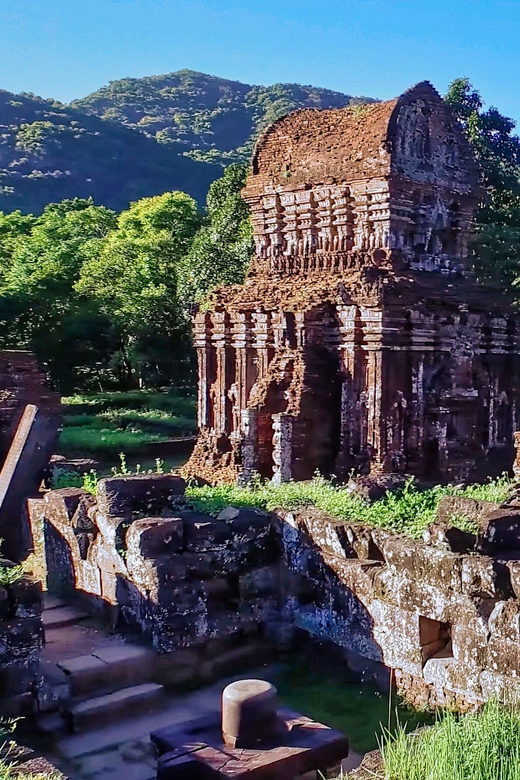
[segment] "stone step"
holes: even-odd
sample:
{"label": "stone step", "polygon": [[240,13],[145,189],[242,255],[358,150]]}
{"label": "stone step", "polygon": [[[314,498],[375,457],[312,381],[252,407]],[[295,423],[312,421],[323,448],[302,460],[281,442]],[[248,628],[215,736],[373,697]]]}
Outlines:
{"label": "stone step", "polygon": [[51,610],[60,607],[69,605],[66,600],[56,595],[45,592],[43,595],[43,600],[44,610]]}
{"label": "stone step", "polygon": [[64,712],[64,716],[71,732],[77,732],[81,730],[95,727],[96,728],[108,721],[113,722],[114,718],[136,717],[150,709],[158,703],[164,694],[163,686],[153,683],[146,683],[122,689],[112,693],[78,702],[66,708]]}
{"label": "stone step", "polygon": [[45,629],[51,629],[71,625],[81,621],[89,617],[88,613],[74,606],[57,606],[57,607],[45,610],[42,615],[43,624]]}
{"label": "stone step", "polygon": [[109,693],[139,683],[149,682],[153,679],[156,655],[153,650],[138,645],[123,644],[119,645],[111,645],[93,650],[91,654],[75,657],[58,662],[58,667],[69,677],[72,696],[78,698],[90,694]]}

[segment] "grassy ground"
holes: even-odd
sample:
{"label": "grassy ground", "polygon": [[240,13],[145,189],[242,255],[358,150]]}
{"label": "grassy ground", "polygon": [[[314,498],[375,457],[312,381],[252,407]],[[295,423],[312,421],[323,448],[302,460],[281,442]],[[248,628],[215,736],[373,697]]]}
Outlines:
{"label": "grassy ground", "polygon": [[59,453],[68,456],[94,455],[115,460],[121,451],[133,456],[148,450],[154,445],[168,443],[171,439],[193,435],[196,431],[195,414],[195,399],[175,392],[141,391],[131,391],[86,395],[77,395],[62,399],[65,406],[64,428],[59,441]]}
{"label": "grassy ground", "polygon": [[310,660],[302,659],[286,664],[275,682],[281,701],[287,706],[348,735],[351,750],[361,754],[378,748],[384,733],[398,734],[398,723],[405,724],[409,731],[425,723],[434,721],[431,715],[412,711],[397,701],[389,702],[388,696],[378,691],[372,684],[365,682],[355,682],[348,676],[348,672],[340,673],[337,664],[326,658]]}
{"label": "grassy ground", "polygon": [[491,700],[484,708],[482,712],[458,717],[450,712],[442,712],[433,728],[422,730],[411,737],[403,726],[398,730],[397,735],[387,735],[383,742],[382,754],[385,770],[380,780],[520,780],[520,713],[518,709],[508,709]]}
{"label": "grassy ground", "polygon": [[[311,481],[292,483],[276,486],[267,482],[259,483],[251,487],[228,486],[202,487],[189,486],[186,495],[201,510],[212,514],[229,505],[261,508],[270,510],[279,507],[294,509],[304,506],[314,506],[342,520],[362,522],[384,528],[396,533],[403,533],[416,538],[434,521],[439,500],[446,495],[459,495],[502,503],[507,497],[511,487],[510,478],[504,476],[483,485],[474,485],[464,488],[452,486],[436,486],[422,491],[412,480],[402,489],[387,493],[381,500],[370,503],[354,495],[346,488],[318,476]],[[467,519],[454,517],[453,524],[471,532],[477,530]]]}

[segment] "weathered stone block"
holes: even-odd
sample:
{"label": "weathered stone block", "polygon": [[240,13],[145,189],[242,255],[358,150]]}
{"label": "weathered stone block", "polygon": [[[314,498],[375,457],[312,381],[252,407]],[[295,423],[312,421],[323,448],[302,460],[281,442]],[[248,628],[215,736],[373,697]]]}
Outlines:
{"label": "weathered stone block", "polygon": [[513,599],[506,601],[499,601],[495,606],[489,618],[489,630],[491,635],[514,642],[520,642],[520,603],[517,599]]}
{"label": "weathered stone block", "polygon": [[405,573],[413,580],[433,587],[440,591],[458,593],[462,592],[461,571],[461,556],[451,552],[434,548],[422,542],[416,542],[403,537],[393,537],[386,540],[382,546],[383,555],[387,564],[394,572]]}
{"label": "weathered stone block", "polygon": [[228,523],[236,544],[253,543],[266,537],[272,530],[272,514],[260,510],[241,508],[238,515],[231,519]]}
{"label": "weathered stone block", "polygon": [[151,557],[172,552],[177,552],[183,549],[184,543],[184,524],[182,518],[145,518],[136,520],[130,525],[125,538],[128,551],[136,552],[145,557]]}
{"label": "weathered stone block", "polygon": [[220,571],[214,556],[211,552],[200,553],[190,552],[184,552],[182,558],[187,567],[186,572],[187,577],[194,579],[206,579],[217,575]]}
{"label": "weathered stone block", "polygon": [[172,505],[185,492],[185,482],[182,478],[172,475],[147,475],[114,477],[100,480],[97,489],[97,500],[99,509],[102,514],[126,517],[135,511],[152,514],[152,511],[164,509]]}
{"label": "weathered stone block", "polygon": [[36,656],[31,659],[14,659],[0,664],[0,700],[21,694],[30,692],[36,677],[37,658]]}
{"label": "weathered stone block", "polygon": [[239,584],[241,598],[245,599],[256,596],[269,594],[275,592],[278,580],[278,572],[276,567],[272,566],[264,566],[245,573],[244,575],[240,577]]}
{"label": "weathered stone block", "polygon": [[490,557],[482,555],[469,555],[462,558],[462,590],[465,594],[482,598],[509,598],[512,594],[511,579],[507,567],[502,563]]}
{"label": "weathered stone block", "polygon": [[437,510],[437,520],[441,523],[445,523],[448,527],[452,525],[452,521],[454,517],[463,517],[478,524],[481,518],[484,513],[493,511],[499,508],[498,504],[491,502],[479,500],[462,496],[445,496],[440,499]]}
{"label": "weathered stone block", "polygon": [[419,618],[418,613],[396,607],[381,600],[376,599],[371,602],[370,609],[370,614],[374,622],[374,631],[380,631],[391,634],[409,643],[420,647],[421,641],[419,630]]}
{"label": "weathered stone block", "polygon": [[452,626],[452,648],[454,658],[471,668],[485,668],[487,661],[487,638],[476,632],[463,629],[456,625]]}
{"label": "weathered stone block", "polygon": [[511,585],[515,598],[520,598],[520,560],[511,560],[506,562],[505,563],[509,572]]}
{"label": "weathered stone block", "polygon": [[480,674],[480,679],[483,697],[486,700],[494,698],[506,704],[513,705],[518,705],[520,702],[520,679],[509,676],[486,669]]}
{"label": "weathered stone block", "polygon": [[478,542],[479,548],[485,552],[492,551],[496,548],[506,548],[520,549],[520,508],[516,507],[502,507],[488,512],[480,519],[480,530]]}
{"label": "weathered stone block", "polygon": [[145,559],[141,556],[130,552],[126,559],[128,573],[131,579],[139,588],[141,592],[154,601],[164,598],[164,591],[167,586],[175,587],[187,577],[188,569],[184,556],[176,553],[160,555],[152,559]]}
{"label": "weathered stone block", "polygon": [[449,613],[448,618],[452,625],[456,625],[463,629],[473,631],[486,639],[489,635],[489,619],[497,603],[497,599],[487,599],[473,598],[464,595],[455,597],[452,601]]}
{"label": "weathered stone block", "polygon": [[313,508],[309,508],[301,512],[304,527],[316,546],[322,551],[340,557],[345,557],[346,554],[343,546],[340,541],[338,534],[340,527],[338,523],[334,523],[328,515]]}
{"label": "weathered stone block", "polygon": [[488,647],[488,654],[486,667],[492,671],[501,673],[515,678],[520,677],[520,645],[516,642],[500,638],[496,636],[492,635],[489,640]]}
{"label": "weathered stone block", "polygon": [[38,653],[42,646],[44,637],[43,626],[40,617],[30,617],[28,618],[15,618],[0,624],[0,647],[4,647],[5,658],[9,658],[16,659],[28,657],[31,653]]}
{"label": "weathered stone block", "polygon": [[417,581],[413,581],[404,576],[396,580],[396,601],[398,606],[403,609],[417,611],[419,615],[442,622],[448,622],[452,603],[452,595],[450,591]]}
{"label": "weathered stone block", "polygon": [[375,596],[375,581],[377,574],[383,570],[383,564],[377,561],[342,558],[324,553],[323,558],[323,563],[318,570],[322,579],[326,574],[330,574],[359,598],[363,604],[368,605]]}
{"label": "weathered stone block", "polygon": [[78,523],[84,527],[88,524],[88,519],[87,512],[95,503],[95,497],[80,488],[71,487],[50,491],[44,495],[45,515],[46,519],[56,527],[65,526],[77,527]]}
{"label": "weathered stone block", "polygon": [[475,548],[477,543],[477,533],[472,534],[451,526],[447,523],[438,519],[423,532],[423,540],[427,543],[437,547],[459,553],[469,552]]}
{"label": "weathered stone block", "polygon": [[197,553],[215,549],[231,541],[232,535],[229,525],[210,516],[197,513],[182,513],[181,516],[184,522],[185,548],[188,551]]}
{"label": "weathered stone block", "polygon": [[390,632],[374,630],[374,638],[380,647],[382,654],[382,659],[386,666],[395,669],[399,669],[411,675],[421,676],[422,672],[423,660],[420,646],[410,642]]}
{"label": "weathered stone block", "polygon": [[483,697],[480,681],[481,669],[474,667],[470,667],[452,657],[434,657],[425,662],[423,673],[424,680],[439,690],[445,689],[457,693],[462,693],[466,699],[476,702],[481,701]]}
{"label": "weathered stone block", "polygon": [[373,528],[368,525],[360,523],[351,523],[337,526],[337,532],[340,543],[343,548],[345,555],[365,560],[382,560],[382,555],[380,550],[376,545],[373,534]]}

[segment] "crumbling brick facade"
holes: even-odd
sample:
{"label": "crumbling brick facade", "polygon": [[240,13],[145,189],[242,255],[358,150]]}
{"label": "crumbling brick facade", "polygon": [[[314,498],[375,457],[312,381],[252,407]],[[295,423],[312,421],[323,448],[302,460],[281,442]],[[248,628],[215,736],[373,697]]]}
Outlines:
{"label": "crumbling brick facade", "polygon": [[481,194],[471,149],[450,109],[426,81],[394,100],[369,106],[323,111],[302,109],[269,126],[258,142],[244,196],[252,211],[256,252],[246,284],[218,290],[210,311],[198,311],[194,324],[199,363],[199,439],[186,471],[212,481],[249,479],[254,472],[277,481],[308,479],[317,470],[345,477],[350,470],[408,472],[435,477],[463,477],[489,451],[510,450],[517,423],[518,370],[518,325],[504,292],[480,285],[466,267],[474,211]]}

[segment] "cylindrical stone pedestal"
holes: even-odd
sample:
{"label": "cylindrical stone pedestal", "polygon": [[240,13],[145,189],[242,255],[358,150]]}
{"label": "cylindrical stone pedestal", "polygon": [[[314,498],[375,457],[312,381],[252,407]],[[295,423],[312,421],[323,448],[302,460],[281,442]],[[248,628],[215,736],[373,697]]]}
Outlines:
{"label": "cylindrical stone pedestal", "polygon": [[276,733],[277,721],[277,692],[275,687],[266,681],[249,679],[238,681],[227,686],[224,690],[222,696],[222,732],[224,743],[232,747],[245,748],[253,747],[257,743],[271,737]]}

